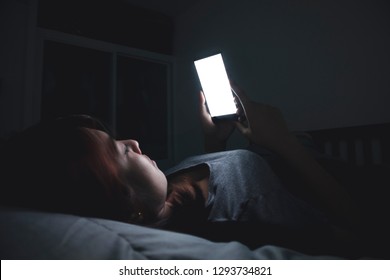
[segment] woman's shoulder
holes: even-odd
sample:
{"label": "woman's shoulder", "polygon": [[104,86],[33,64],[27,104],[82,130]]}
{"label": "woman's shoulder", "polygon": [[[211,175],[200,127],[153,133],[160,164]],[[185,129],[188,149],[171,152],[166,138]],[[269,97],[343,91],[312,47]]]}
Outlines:
{"label": "woman's shoulder", "polygon": [[227,155],[232,156],[243,157],[247,157],[262,158],[258,154],[252,151],[244,149],[237,149],[235,150],[227,151]]}
{"label": "woman's shoulder", "polygon": [[231,150],[212,153],[203,154],[190,157],[187,158],[180,162],[179,165],[185,163],[194,163],[198,164],[213,161],[221,160],[225,160],[229,158],[247,158],[245,157],[251,158],[255,157],[256,158],[261,158],[259,155],[251,151],[243,149],[238,149],[234,150]]}
{"label": "woman's shoulder", "polygon": [[229,161],[231,160],[245,162],[247,161],[252,162],[260,161],[261,162],[265,161],[263,157],[260,155],[252,151],[244,149],[235,149],[237,150],[233,150],[222,152],[218,155],[215,157],[224,161]]}
{"label": "woman's shoulder", "polygon": [[224,159],[233,157],[246,158],[246,157],[251,158],[260,158],[262,157],[257,154],[249,150],[243,149],[237,149],[233,150],[229,150],[220,152],[210,153],[192,157],[187,160],[194,160],[198,159],[207,160],[213,160]]}
{"label": "woman's shoulder", "polygon": [[261,156],[260,156],[255,153],[248,150],[242,149],[238,149],[234,150],[231,150],[219,152],[203,154],[190,157],[183,160],[171,168],[165,171],[165,174],[168,175],[180,170],[196,166],[201,164],[226,163],[233,161],[237,162],[248,161],[254,162],[252,161],[262,160]]}

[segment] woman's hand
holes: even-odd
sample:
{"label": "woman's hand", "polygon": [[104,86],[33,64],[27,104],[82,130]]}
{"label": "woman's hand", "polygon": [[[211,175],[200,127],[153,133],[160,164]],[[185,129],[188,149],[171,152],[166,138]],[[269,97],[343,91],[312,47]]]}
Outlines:
{"label": "woman's hand", "polygon": [[207,109],[203,92],[199,93],[200,100],[199,105],[200,103],[200,116],[202,128],[205,138],[205,148],[207,152],[213,152],[225,150],[227,141],[230,136],[233,132],[235,128],[235,125],[233,121],[221,120],[215,123],[212,119]]}
{"label": "woman's hand", "polygon": [[237,122],[236,125],[240,132],[251,142],[279,153],[291,139],[291,135],[284,119],[279,109],[271,106],[251,101],[242,90],[233,85],[232,86],[238,97],[245,115],[245,120],[242,122]]}

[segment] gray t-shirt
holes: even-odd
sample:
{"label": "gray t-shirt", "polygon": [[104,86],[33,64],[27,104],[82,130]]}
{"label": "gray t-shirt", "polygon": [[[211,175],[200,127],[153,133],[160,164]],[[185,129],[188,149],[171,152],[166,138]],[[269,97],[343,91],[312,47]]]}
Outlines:
{"label": "gray t-shirt", "polygon": [[167,176],[179,171],[202,164],[207,164],[210,170],[209,185],[209,193],[208,200],[206,205],[209,209],[208,221],[213,222],[237,221],[244,222],[258,222],[276,225],[293,229],[298,229],[309,226],[324,226],[329,223],[323,214],[312,206],[293,195],[284,187],[269,165],[266,160],[257,154],[246,150],[235,150],[230,151],[201,155],[188,158],[165,172]]}

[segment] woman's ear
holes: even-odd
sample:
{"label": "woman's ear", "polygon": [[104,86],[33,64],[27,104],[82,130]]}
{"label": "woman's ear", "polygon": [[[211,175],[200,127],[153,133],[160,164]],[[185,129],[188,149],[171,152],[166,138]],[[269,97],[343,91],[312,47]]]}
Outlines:
{"label": "woman's ear", "polygon": [[143,224],[145,222],[145,218],[142,212],[141,211],[137,211],[132,214],[127,222],[134,224]]}

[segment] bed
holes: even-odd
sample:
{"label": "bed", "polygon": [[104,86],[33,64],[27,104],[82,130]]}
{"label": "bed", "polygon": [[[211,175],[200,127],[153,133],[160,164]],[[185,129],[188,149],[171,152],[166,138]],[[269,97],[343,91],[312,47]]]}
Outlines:
{"label": "bed", "polygon": [[390,165],[390,123],[383,123],[381,124],[367,125],[342,128],[326,129],[310,131],[308,132],[311,136],[313,141],[317,146],[317,148],[327,156],[334,157],[346,162],[359,166],[378,165]]}
{"label": "bed", "polygon": [[[313,255],[270,244],[255,248],[250,248],[236,241],[217,242],[190,235],[149,228],[108,220],[53,213],[45,213],[22,209],[2,208],[0,212],[1,230],[0,237],[1,259],[194,259],[341,259],[338,255],[317,254]],[[372,250],[382,258],[389,258],[387,240],[389,235],[388,224],[389,203],[387,203],[390,183],[389,165],[390,161],[390,123],[373,125],[308,131],[296,134],[313,153],[323,165],[348,187],[365,207],[367,222],[365,229]],[[361,257],[373,258],[369,254]]]}
{"label": "bed", "polygon": [[255,249],[251,249],[237,242],[213,242],[194,236],[122,223],[116,221],[59,214],[53,214],[22,210],[3,209],[0,214],[0,218],[2,227],[0,237],[1,252],[0,256],[2,260],[13,259],[69,259],[73,260],[86,259],[98,260],[115,259],[136,259],[140,260],[153,259],[163,260],[170,259],[192,260],[201,259],[241,259],[245,260],[258,259],[340,259],[334,256],[320,255],[312,256],[277,246],[265,246]]}
{"label": "bed", "polygon": [[390,234],[389,230],[390,226],[389,222],[390,206],[389,200],[390,192],[390,123],[382,123],[377,124],[310,131],[309,134],[312,140],[320,154],[318,161],[344,185],[349,191],[353,197],[359,204],[364,222],[362,230],[367,238],[367,244],[368,248],[373,254],[386,259],[390,259],[390,243],[389,238]]}

